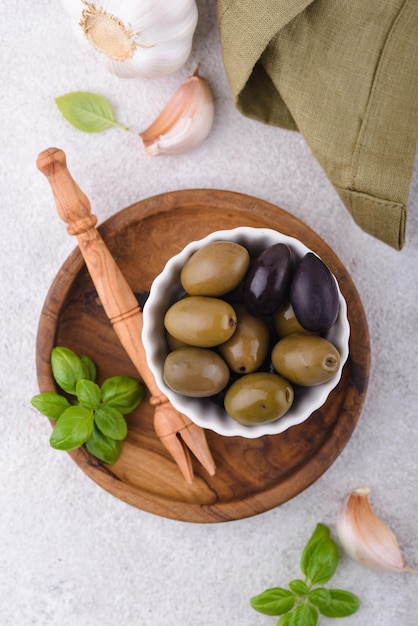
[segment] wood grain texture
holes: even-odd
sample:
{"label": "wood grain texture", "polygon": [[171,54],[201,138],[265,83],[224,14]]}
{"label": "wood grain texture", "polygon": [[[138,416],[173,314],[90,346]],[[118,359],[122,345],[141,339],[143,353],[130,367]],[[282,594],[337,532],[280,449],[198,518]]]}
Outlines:
{"label": "wood grain texture", "polygon": [[[202,238],[213,231],[240,226],[269,227],[300,240],[324,259],[336,277],[348,306],[348,317],[351,329],[349,358],[344,368],[341,380],[324,405],[305,422],[281,434],[253,439],[221,436],[206,429],[207,439],[217,467],[216,476],[209,476],[195,459],[193,463],[195,481],[189,486],[154,431],[152,408],[146,400],[128,418],[129,433],[119,462],[109,467],[89,455],[84,448],[69,453],[82,470],[103,489],[133,506],[164,517],[191,522],[219,522],[244,518],[264,512],[287,501],[308,487],[324,473],[339,455],[348,441],[360,417],[367,388],[370,363],[370,344],[367,323],[362,305],[353,282],[341,262],[325,242],[304,223],[276,206],[255,198],[227,191],[197,189],[167,193],[143,200],[117,213],[99,227],[99,231],[142,306],[152,282],[169,258],[178,252],[190,241]],[[60,269],[47,295],[40,319],[37,337],[37,373],[40,392],[55,390],[50,365],[50,352],[55,345],[63,345],[92,358],[98,366],[99,382],[115,374],[136,376],[136,371],[119,342],[101,304],[78,249],[75,249]]]}

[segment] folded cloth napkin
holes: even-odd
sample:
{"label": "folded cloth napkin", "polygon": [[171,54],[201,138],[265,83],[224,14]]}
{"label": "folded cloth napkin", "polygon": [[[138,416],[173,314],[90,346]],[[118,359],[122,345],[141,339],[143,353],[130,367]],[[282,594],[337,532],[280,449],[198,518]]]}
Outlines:
{"label": "folded cloth napkin", "polygon": [[235,105],[242,114],[269,124],[300,131],[355,221],[362,229],[396,249],[404,246],[408,198],[418,139],[418,0],[218,0],[218,18],[223,61]]}

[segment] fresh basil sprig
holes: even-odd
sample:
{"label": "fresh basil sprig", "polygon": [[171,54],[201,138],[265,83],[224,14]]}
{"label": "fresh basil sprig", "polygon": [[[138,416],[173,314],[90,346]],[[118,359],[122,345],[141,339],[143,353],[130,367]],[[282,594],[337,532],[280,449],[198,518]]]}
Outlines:
{"label": "fresh basil sprig", "polygon": [[109,464],[116,463],[121,453],[123,440],[126,438],[128,430],[124,415],[132,412],[142,401],[144,394],[144,388],[137,380],[126,376],[116,376],[106,379],[100,387],[96,382],[97,370],[93,361],[85,355],[79,356],[67,347],[57,346],[51,351],[51,366],[54,379],[60,388],[73,398],[69,400],[61,394],[53,392],[44,392],[33,397],[30,402],[37,410],[50,419],[56,422],[50,437],[50,447],[61,450],[73,450],[85,444],[88,451],[98,459]]}
{"label": "fresh basil sprig", "polygon": [[327,617],[345,617],[351,615],[357,611],[360,605],[358,597],[349,591],[334,589],[329,589],[322,586],[332,578],[338,566],[339,556],[337,546],[331,537],[329,529],[324,525],[319,523],[304,549],[301,557],[300,566],[302,572],[305,576],[304,580],[296,579],[289,583],[289,589],[277,588],[268,589],[260,594],[251,598],[250,603],[255,610],[270,616],[281,616],[276,626],[316,626],[318,621],[319,613]]}
{"label": "fresh basil sprig", "polygon": [[90,133],[100,132],[113,126],[125,130],[129,130],[127,127],[117,122],[110,104],[102,95],[89,92],[75,91],[77,92],[71,92],[55,98],[56,105],[63,116],[66,120],[79,130]]}

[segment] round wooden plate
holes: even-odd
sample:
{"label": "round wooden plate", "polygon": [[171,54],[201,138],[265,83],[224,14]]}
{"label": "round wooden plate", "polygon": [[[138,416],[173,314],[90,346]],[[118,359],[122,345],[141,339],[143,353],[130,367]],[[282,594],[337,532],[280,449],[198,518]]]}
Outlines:
{"label": "round wooden plate", "polygon": [[[120,499],[140,509],[169,518],[191,522],[219,522],[240,519],[264,512],[294,497],[313,483],[333,463],[348,441],[359,419],[367,388],[370,360],[370,347],[367,323],[362,305],[352,280],[340,261],[326,243],[304,223],[278,207],[256,198],[232,192],[202,189],[178,191],[151,197],[120,211],[101,225],[99,231],[142,305],[153,280],[170,257],[178,252],[190,241],[199,239],[213,231],[241,226],[268,227],[297,238],[322,257],[336,277],[347,303],[351,330],[349,359],[344,368],[342,379],[323,406],[304,423],[278,435],[259,438],[223,437],[207,429],[207,439],[217,467],[216,476],[210,477],[195,458],[193,462],[195,477],[192,486],[186,483],[178,468],[154,432],[151,408],[146,397],[137,410],[128,417],[129,432],[119,461],[110,467],[90,456],[84,448],[69,453],[82,470],[101,487]],[[103,310],[78,248],[76,248],[60,269],[49,290],[40,318],[37,339],[37,373],[40,392],[55,390],[50,364],[50,352],[55,345],[65,346],[93,358],[98,368],[98,383],[113,375],[139,376],[122,348]]]}

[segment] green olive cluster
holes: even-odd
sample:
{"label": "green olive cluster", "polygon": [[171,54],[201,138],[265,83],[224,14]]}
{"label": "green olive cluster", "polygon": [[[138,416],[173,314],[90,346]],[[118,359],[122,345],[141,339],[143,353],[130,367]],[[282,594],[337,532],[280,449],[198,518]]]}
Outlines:
{"label": "green olive cluster", "polygon": [[296,387],[314,386],[328,381],[339,370],[340,358],[338,350],[321,334],[333,325],[338,315],[339,303],[336,282],[328,268],[315,254],[309,253],[295,265],[292,252],[286,244],[274,244],[253,258],[243,245],[227,241],[218,241],[206,245],[194,253],[182,268],[180,279],[185,294],[166,311],[164,322],[170,350],[165,360],[163,374],[164,381],[174,391],[185,396],[221,398],[227,415],[245,425],[274,421],[282,416],[292,407]]}

